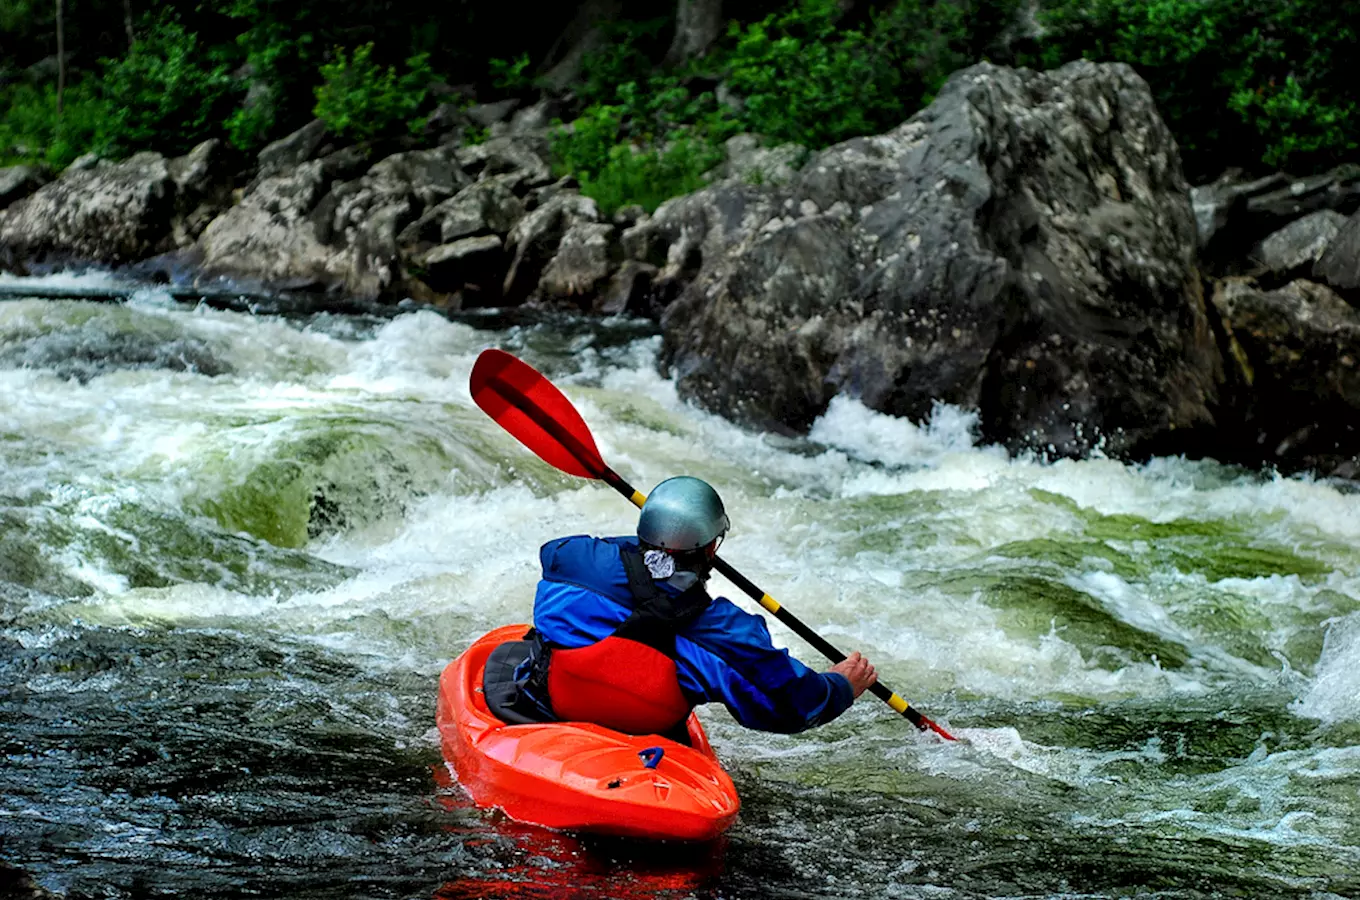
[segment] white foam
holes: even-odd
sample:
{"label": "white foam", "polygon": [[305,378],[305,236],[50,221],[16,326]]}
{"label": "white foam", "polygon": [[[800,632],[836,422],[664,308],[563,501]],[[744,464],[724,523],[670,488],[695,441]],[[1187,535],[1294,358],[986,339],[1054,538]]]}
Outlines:
{"label": "white foam", "polygon": [[0,272],[0,285],[28,288],[32,288],[36,297],[40,296],[43,289],[104,291],[111,290],[117,291],[134,288],[135,284],[105,271],[95,270],[63,270],[63,271],[40,276],[23,276]]}
{"label": "white foam", "polygon": [[844,451],[853,458],[896,466],[928,465],[946,454],[967,452],[974,447],[978,415],[944,403],[935,403],[930,420],[923,426],[869,409],[859,400],[839,394],[832,399],[825,413],[814,422],[809,434],[809,439]]}
{"label": "white foam", "polygon": [[1323,651],[1311,687],[1292,707],[1298,714],[1327,722],[1360,721],[1360,613],[1354,613],[1346,617],[1328,622]]}

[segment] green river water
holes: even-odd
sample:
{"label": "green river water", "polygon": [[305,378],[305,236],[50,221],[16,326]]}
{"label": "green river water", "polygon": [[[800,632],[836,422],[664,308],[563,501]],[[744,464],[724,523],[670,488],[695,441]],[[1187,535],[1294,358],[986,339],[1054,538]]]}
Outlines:
{"label": "green river water", "polygon": [[[973,419],[947,406],[917,426],[839,398],[805,440],[750,433],[684,404],[654,368],[659,340],[638,323],[563,321],[496,329],[415,312],[389,321],[270,318],[178,306],[149,289],[123,305],[41,300],[44,284],[33,282],[34,297],[0,304],[0,892],[73,897],[641,897],[936,898],[993,897],[1360,897],[1360,494],[1351,486],[1167,458],[1146,463],[1015,460],[973,441]],[[868,695],[832,725],[792,738],[743,731],[718,707],[701,714],[743,798],[742,815],[723,842],[699,848],[584,840],[525,827],[471,807],[442,764],[434,723],[437,677],[445,664],[488,628],[529,618],[539,544],[560,534],[629,532],[635,511],[608,488],[562,475],[531,456],[470,403],[466,380],[478,351],[503,346],[545,371],[576,402],[610,463],[643,491],[671,474],[697,474],[719,487],[735,524],[723,556],[837,645],[869,654],[885,682],[968,741],[954,746],[918,734]],[[775,624],[772,633],[811,665],[821,661]]]}

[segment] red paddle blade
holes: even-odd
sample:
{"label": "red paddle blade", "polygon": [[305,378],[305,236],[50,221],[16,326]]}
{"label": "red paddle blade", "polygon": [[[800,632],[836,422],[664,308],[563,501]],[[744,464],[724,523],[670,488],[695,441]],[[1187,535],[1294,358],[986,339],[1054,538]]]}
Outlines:
{"label": "red paddle blade", "polygon": [[581,477],[598,478],[607,470],[586,424],[571,402],[544,376],[532,367],[510,354],[495,348],[482,351],[474,365],[470,380],[470,389],[474,402],[502,427],[546,462],[564,472]]}

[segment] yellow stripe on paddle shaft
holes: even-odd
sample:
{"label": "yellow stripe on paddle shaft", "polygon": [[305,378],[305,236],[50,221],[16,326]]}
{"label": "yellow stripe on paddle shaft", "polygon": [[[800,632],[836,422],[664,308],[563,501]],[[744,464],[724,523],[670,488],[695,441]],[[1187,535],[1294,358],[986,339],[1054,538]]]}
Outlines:
{"label": "yellow stripe on paddle shaft", "polygon": [[782,605],[767,593],[762,595],[758,602],[764,608],[769,612],[773,614],[778,613]]}
{"label": "yellow stripe on paddle shaft", "polygon": [[894,692],[887,701],[891,708],[900,714],[905,714],[906,710],[910,708],[909,703]]}
{"label": "yellow stripe on paddle shaft", "polygon": [[636,507],[641,508],[644,504],[646,499],[646,495],[635,489],[629,499]]}

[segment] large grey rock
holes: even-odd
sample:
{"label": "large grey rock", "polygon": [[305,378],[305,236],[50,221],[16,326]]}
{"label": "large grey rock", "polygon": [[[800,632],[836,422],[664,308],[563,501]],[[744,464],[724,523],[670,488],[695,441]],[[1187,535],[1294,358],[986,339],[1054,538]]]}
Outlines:
{"label": "large grey rock", "polygon": [[450,148],[396,154],[377,162],[361,177],[343,180],[359,157],[338,153],[300,165],[288,174],[264,179],[236,206],[211,223],[200,240],[204,272],[278,287],[334,289],[367,301],[401,293],[404,278],[400,263],[399,234],[425,211],[425,206],[448,198],[467,181]]}
{"label": "large grey rock", "polygon": [[1360,213],[1356,213],[1341,228],[1336,236],[1330,241],[1326,250],[1318,261],[1314,269],[1314,276],[1337,290],[1349,292],[1360,292]]}
{"label": "large grey rock", "polygon": [[452,197],[429,208],[420,218],[405,229],[400,237],[401,242],[408,245],[452,242],[464,237],[493,233],[505,235],[524,214],[524,204],[514,193],[506,176],[492,176],[468,186]]}
{"label": "large grey rock", "polygon": [[792,180],[796,172],[809,155],[807,149],[797,144],[785,144],[772,147],[762,146],[755,135],[739,134],[728,139],[724,145],[725,158],[716,174],[722,178],[738,177],[755,184],[786,184]]}
{"label": "large grey rock", "polygon": [[1350,216],[1360,206],[1360,166],[1344,165],[1329,172],[1304,178],[1294,178],[1282,172],[1246,181],[1240,172],[1231,171],[1213,183],[1192,188],[1192,199],[1196,215],[1200,247],[1206,259],[1224,269],[1244,268],[1239,264],[1259,241],[1298,219],[1326,209]]}
{"label": "large grey rock", "polygon": [[614,225],[581,220],[573,223],[564,234],[555,253],[545,268],[538,282],[537,298],[545,302],[567,302],[588,308],[609,276],[613,267],[611,254],[615,233]]}
{"label": "large grey rock", "polygon": [[1320,210],[1298,219],[1261,241],[1253,251],[1253,259],[1269,273],[1288,273],[1305,266],[1310,266],[1319,259],[1345,223],[1346,217],[1332,210]]}
{"label": "large grey rock", "polygon": [[261,180],[288,172],[305,162],[313,160],[331,137],[323,122],[317,119],[286,136],[266,145],[258,154],[258,179]]}
{"label": "large grey rock", "polygon": [[576,225],[598,223],[600,219],[598,208],[594,200],[575,193],[556,194],[519,220],[507,236],[506,244],[513,257],[504,279],[503,292],[511,305],[521,303],[533,294],[546,267],[556,255],[564,235]]}
{"label": "large grey rock", "polygon": [[515,175],[514,183],[518,189],[526,191],[530,188],[549,183],[553,180],[550,166],[546,161],[549,155],[547,140],[541,136],[530,134],[516,134],[492,138],[482,143],[457,149],[457,160],[468,173],[481,177],[503,174]]}
{"label": "large grey rock", "polygon": [[423,280],[433,291],[455,295],[457,299],[451,305],[457,308],[495,305],[499,301],[502,275],[504,271],[504,252],[502,239],[496,235],[469,237],[436,247],[423,254],[419,261],[423,269]]}
{"label": "large grey rock", "polygon": [[474,123],[485,128],[506,121],[520,104],[519,99],[509,98],[498,101],[471,105],[465,111],[466,116]]}
{"label": "large grey rock", "polygon": [[1288,184],[1290,178],[1282,172],[1256,179],[1243,181],[1239,172],[1229,172],[1219,179],[1209,184],[1194,186],[1191,190],[1191,200],[1196,222],[1198,243],[1201,248],[1208,247],[1218,234],[1229,226],[1245,209],[1247,201],[1253,197],[1266,194]]}
{"label": "large grey rock", "polygon": [[1276,291],[1263,291],[1247,279],[1229,279],[1217,285],[1212,298],[1228,340],[1235,387],[1229,404],[1220,412],[1220,426],[1224,434],[1217,451],[1221,458],[1252,464],[1266,463],[1287,471],[1306,469],[1357,477],[1356,461],[1360,461],[1360,313],[1324,286],[1299,279]]}
{"label": "large grey rock", "polygon": [[328,265],[331,253],[319,238],[314,224],[307,216],[328,188],[322,161],[312,161],[301,165],[288,174],[263,179],[241,202],[210,223],[199,239],[204,274],[243,278],[282,288],[310,287],[329,284],[334,280]]}
{"label": "large grey rock", "polygon": [[183,156],[168,160],[153,152],[140,153],[117,164],[90,154],[74,162],[61,177],[0,213],[0,242],[12,259],[46,262],[94,262],[117,265],[127,264],[192,244],[210,220],[230,203],[230,169],[224,148],[218,140],[205,141]]}
{"label": "large grey rock", "polygon": [[387,185],[393,189],[407,191],[421,208],[432,206],[452,197],[471,183],[471,179],[462,169],[453,153],[444,147],[430,150],[420,150],[394,154],[373,165],[368,174],[369,179],[376,183]]}
{"label": "large grey rock", "polygon": [[23,165],[0,168],[0,210],[29,195],[44,185],[47,180],[40,169],[34,166]]}
{"label": "large grey rock", "polygon": [[231,205],[231,173],[226,149],[220,140],[212,139],[201,143],[183,156],[169,160],[167,164],[170,176],[175,188],[175,215],[171,224],[171,242],[179,249],[193,244],[212,219]]}
{"label": "large grey rock", "polygon": [[611,275],[608,283],[597,296],[593,308],[594,312],[606,315],[616,315],[626,313],[645,316],[655,312],[648,307],[647,299],[658,268],[648,263],[626,259]]}
{"label": "large grey rock", "polygon": [[169,248],[168,238],[175,209],[175,183],[165,157],[146,151],[117,164],[100,161],[78,169],[68,169],[61,177],[0,212],[0,242],[16,257],[41,260],[81,260],[118,264],[138,260]]}
{"label": "large grey rock", "polygon": [[1328,209],[1351,213],[1360,202],[1360,165],[1348,164],[1315,176],[1289,179],[1286,183],[1248,197],[1245,211],[1248,216],[1259,220],[1266,228],[1319,210]]}
{"label": "large grey rock", "polygon": [[851,394],[876,410],[922,420],[940,400],[979,410],[983,439],[1011,447],[1078,456],[1099,447],[1116,456],[1174,449],[1198,429],[1210,427],[1222,361],[1212,337],[1195,264],[1195,224],[1174,141],[1157,113],[1146,83],[1129,67],[1078,62],[1044,74],[980,64],[955,75],[930,107],[887,135],[851,140],[814,156],[787,187],[756,186],[735,178],[662,206],[651,219],[623,235],[628,256],[660,267],[654,293],[669,279],[681,294],[663,313],[663,366],[676,377],[682,395],[738,421],[797,430],[806,429],[836,393]]}
{"label": "large grey rock", "polygon": [[508,130],[510,134],[529,134],[542,135],[550,128],[554,120],[562,118],[567,112],[567,107],[562,101],[555,98],[545,98],[529,106],[516,110],[509,123]]}

